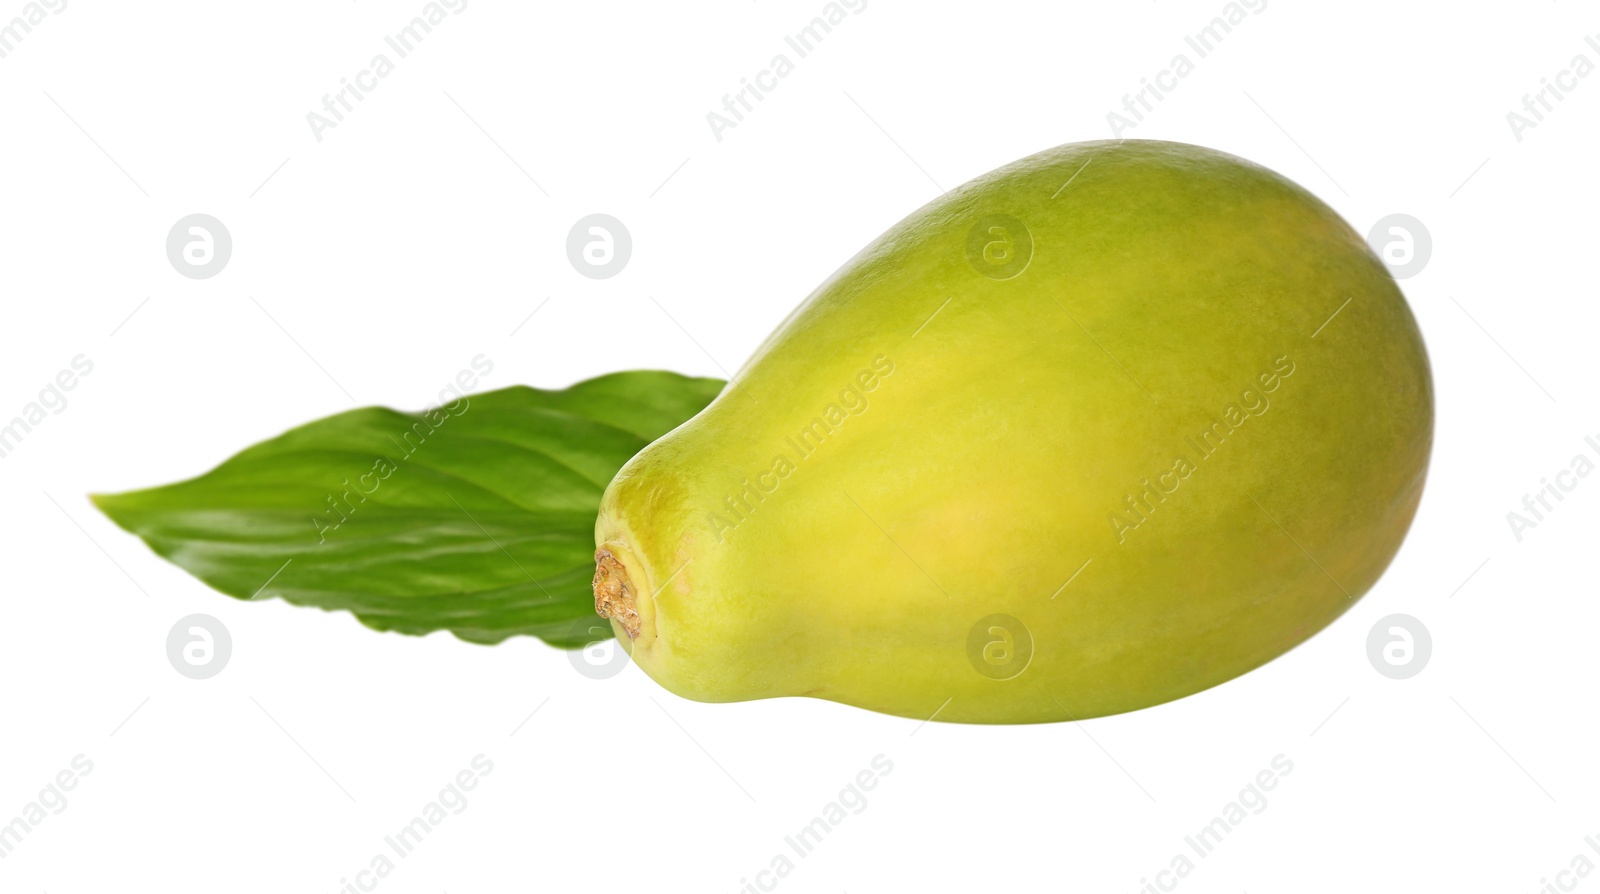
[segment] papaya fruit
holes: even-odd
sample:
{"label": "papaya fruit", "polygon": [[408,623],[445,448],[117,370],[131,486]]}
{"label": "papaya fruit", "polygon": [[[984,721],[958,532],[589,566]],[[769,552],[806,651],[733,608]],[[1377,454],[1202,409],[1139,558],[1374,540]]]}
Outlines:
{"label": "papaya fruit", "polygon": [[1202,691],[1265,664],[1328,625],[1368,591],[1395,555],[1419,505],[1432,443],[1433,391],[1423,340],[1399,287],[1359,234],[1313,194],[1266,168],[1218,151],[1177,143],[1126,140],[1067,144],[1011,163],[940,196],[888,230],[809,294],[703,411],[626,462],[605,492],[596,526],[595,602],[636,664],[672,693],[708,702],[806,695],[911,718],[980,723],[1071,721],[1143,708]]}

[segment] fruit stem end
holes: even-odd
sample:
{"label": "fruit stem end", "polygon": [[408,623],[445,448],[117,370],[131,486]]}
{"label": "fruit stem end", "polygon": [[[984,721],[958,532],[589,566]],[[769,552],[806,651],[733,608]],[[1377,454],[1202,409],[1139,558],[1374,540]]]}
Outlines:
{"label": "fruit stem end", "polygon": [[632,640],[637,639],[640,631],[640,621],[634,589],[625,567],[609,549],[601,548],[595,552],[596,568],[593,584],[596,611],[601,617],[616,620]]}

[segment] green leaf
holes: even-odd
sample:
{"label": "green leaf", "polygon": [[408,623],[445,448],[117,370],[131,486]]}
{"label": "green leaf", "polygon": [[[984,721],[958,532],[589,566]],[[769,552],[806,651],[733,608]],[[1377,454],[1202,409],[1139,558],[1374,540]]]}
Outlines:
{"label": "green leaf", "polygon": [[350,611],[371,628],[419,635],[443,628],[470,642],[495,643],[516,635],[533,635],[560,647],[579,648],[594,637],[576,631],[579,620],[592,619],[593,529],[602,492],[621,465],[648,444],[700,411],[725,383],[654,370],[606,375],[557,392],[517,387],[476,395],[416,415],[370,407],[327,417],[248,448],[199,478],[151,489],[91,498],[118,525],[142,538],[154,551],[223,593],[245,600],[278,597],[294,604]]}

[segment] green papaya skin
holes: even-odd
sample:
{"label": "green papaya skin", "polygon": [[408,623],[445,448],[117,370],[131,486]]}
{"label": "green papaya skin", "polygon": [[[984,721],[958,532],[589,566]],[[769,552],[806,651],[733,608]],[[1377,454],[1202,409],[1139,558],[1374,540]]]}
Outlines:
{"label": "green papaya skin", "polygon": [[607,489],[597,523],[597,606],[640,668],[674,694],[707,702],[807,695],[921,720],[1024,724],[1087,718],[1149,707],[1215,686],[1270,661],[1332,622],[1373,585],[1399,548],[1421,498],[1432,438],[1433,388],[1421,334],[1395,282],[1357,233],[1312,194],[1264,167],[1196,145],[1128,140],[1067,144],[1012,163],[941,196],[891,228],[808,296],[705,410],[630,460]]}

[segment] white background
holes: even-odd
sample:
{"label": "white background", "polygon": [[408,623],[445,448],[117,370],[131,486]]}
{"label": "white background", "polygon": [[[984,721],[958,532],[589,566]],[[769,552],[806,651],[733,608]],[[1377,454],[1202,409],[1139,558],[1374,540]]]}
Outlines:
{"label": "white background", "polygon": [[[662,368],[718,377],[733,369],[810,289],[873,237],[940,191],[1049,145],[1111,136],[1107,116],[1225,7],[1219,0],[1147,3],[871,3],[842,23],[738,126],[715,140],[705,118],[824,7],[818,0],[716,0],[700,4],[471,4],[445,22],[320,143],[305,120],[424,5],[420,0],[263,4],[70,2],[0,59],[0,416],[9,419],[79,353],[95,363],[69,400],[0,462],[4,583],[0,633],[0,822],[7,822],[79,753],[95,768],[0,864],[0,891],[336,892],[477,753],[495,764],[468,801],[375,888],[383,892],[632,891],[737,892],[877,754],[894,770],[777,889],[785,891],[1042,890],[1136,892],[1279,753],[1294,770],[1177,891],[1536,891],[1600,836],[1600,776],[1595,767],[1595,556],[1600,477],[1588,478],[1519,543],[1505,517],[1596,437],[1595,162],[1600,76],[1590,75],[1519,142],[1505,116],[1582,53],[1599,64],[1600,11],[1580,4],[1273,3],[1244,21],[1127,136],[1198,142],[1264,163],[1314,190],[1362,232],[1391,212],[1415,215],[1433,234],[1431,263],[1402,284],[1427,338],[1438,394],[1437,440],[1427,493],[1409,539],[1385,577],[1352,611],[1298,649],[1241,679],[1169,705],[1079,724],[987,728],[906,721],[811,699],[703,706],[667,694],[634,668],[602,682],[575,673],[567,655],[525,638],[494,647],[370,632],[348,615],[224,598],[157,557],[93,510],[83,495],[177,481],[292,425],[361,404],[419,408],[479,352],[496,364],[481,386],[562,385],[613,369]],[[567,228],[590,212],[615,214],[633,233],[632,263],[609,281],[580,278],[564,255]],[[164,654],[168,628],[193,611],[216,615],[233,631],[232,663],[210,681],[177,675]],[[234,257],[215,279],[182,279],[163,253],[168,228],[194,211],[215,215],[232,230]],[[1366,637],[1379,617],[1412,614],[1433,633],[1432,661],[1413,679],[1388,680],[1367,662]],[[0,22],[25,6],[0,0]]]}

